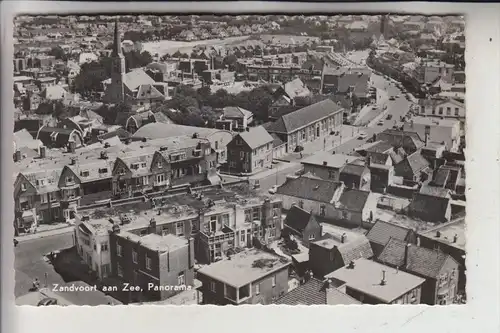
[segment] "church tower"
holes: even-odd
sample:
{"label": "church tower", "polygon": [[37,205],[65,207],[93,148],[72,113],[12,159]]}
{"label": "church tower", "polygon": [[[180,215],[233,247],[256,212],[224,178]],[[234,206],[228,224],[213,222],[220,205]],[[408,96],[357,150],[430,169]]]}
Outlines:
{"label": "church tower", "polygon": [[124,83],[123,81],[126,70],[125,67],[125,59],[123,53],[122,54],[121,40],[118,27],[118,20],[115,21],[114,38],[113,47],[111,55],[111,82],[107,89],[106,95],[109,103],[118,103],[123,102],[125,98]]}

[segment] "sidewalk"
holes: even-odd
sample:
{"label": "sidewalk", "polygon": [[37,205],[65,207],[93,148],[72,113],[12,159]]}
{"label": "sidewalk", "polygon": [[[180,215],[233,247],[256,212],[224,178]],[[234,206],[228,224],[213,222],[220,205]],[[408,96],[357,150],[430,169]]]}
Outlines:
{"label": "sidewalk", "polygon": [[21,235],[14,238],[20,243],[25,241],[47,237],[52,236],[59,235],[72,232],[74,230],[74,226],[65,223],[61,223],[56,225],[43,225],[39,226],[36,233]]}

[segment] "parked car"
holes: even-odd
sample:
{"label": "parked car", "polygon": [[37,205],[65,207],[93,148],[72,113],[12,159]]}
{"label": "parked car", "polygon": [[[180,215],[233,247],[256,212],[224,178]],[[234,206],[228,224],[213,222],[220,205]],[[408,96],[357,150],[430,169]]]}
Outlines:
{"label": "parked car", "polygon": [[394,101],[395,99],[394,95],[393,97],[392,95],[389,99],[390,101]]}
{"label": "parked car", "polygon": [[275,185],[271,187],[268,191],[270,194],[275,194],[277,191],[278,187],[279,186]]}
{"label": "parked car", "polygon": [[377,123],[378,126],[380,126],[384,125],[384,121],[383,120],[379,120]]}
{"label": "parked car", "polygon": [[386,118],[386,120],[391,120],[392,119],[392,115],[390,114],[388,114]]}
{"label": "parked car", "polygon": [[367,136],[368,136],[366,132],[360,132],[357,137],[359,140],[363,140],[367,138]]}

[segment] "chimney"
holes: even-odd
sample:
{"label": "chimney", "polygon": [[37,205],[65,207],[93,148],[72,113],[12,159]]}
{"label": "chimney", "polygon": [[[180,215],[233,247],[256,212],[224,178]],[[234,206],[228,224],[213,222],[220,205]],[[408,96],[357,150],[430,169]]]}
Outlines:
{"label": "chimney", "polygon": [[411,245],[412,244],[406,244],[405,248],[404,257],[404,266],[405,268],[408,262],[408,255],[409,249]]}
{"label": "chimney", "polygon": [[458,239],[458,235],[456,233],[453,238],[453,243],[456,243]]}
{"label": "chimney", "polygon": [[246,131],[249,132],[250,130],[249,126],[248,128],[247,126]]}
{"label": "chimney", "polygon": [[71,163],[69,164],[73,165],[76,165],[77,159],[76,157],[72,158],[71,159]]}
{"label": "chimney", "polygon": [[155,218],[153,218],[155,217],[151,218],[150,223],[150,227],[153,233],[154,232],[156,231],[156,226],[157,226]]}
{"label": "chimney", "polygon": [[441,236],[441,232],[440,231],[436,231],[436,238],[440,238]]}
{"label": "chimney", "polygon": [[41,159],[47,158],[46,157],[46,147],[44,146],[40,146],[39,149],[39,154]]}
{"label": "chimney", "polygon": [[22,154],[20,150],[16,150],[15,153],[15,162],[17,162],[21,160],[22,158]]}
{"label": "chimney", "polygon": [[107,153],[108,152],[102,151],[101,150],[100,157],[101,159],[106,160],[108,158]]}
{"label": "chimney", "polygon": [[76,150],[76,142],[72,140],[68,142],[68,152],[74,154]]}
{"label": "chimney", "polygon": [[193,237],[189,237],[188,242],[188,267],[190,268],[194,267],[195,260],[194,257],[194,239]]}
{"label": "chimney", "polygon": [[366,167],[370,167],[371,163],[371,157],[369,156],[367,156],[365,160],[365,165]]}
{"label": "chimney", "polygon": [[349,269],[354,269],[355,267],[355,262],[353,261],[351,261],[348,266]]}
{"label": "chimney", "polygon": [[341,243],[345,243],[347,237],[346,233],[343,233],[341,236]]}
{"label": "chimney", "polygon": [[116,233],[116,234],[120,233],[120,226],[118,224],[114,224],[112,227],[112,233]]}
{"label": "chimney", "polygon": [[143,142],[147,142],[147,138],[144,137],[144,139],[143,137],[141,141]]}
{"label": "chimney", "polygon": [[328,165],[327,161],[323,161],[323,166],[327,166]]}
{"label": "chimney", "polygon": [[327,289],[328,289],[332,287],[332,280],[330,279],[326,279],[324,282],[324,288]]}
{"label": "chimney", "polygon": [[386,271],[384,270],[382,270],[382,279],[380,283],[380,285],[384,286],[384,284],[385,286],[387,282],[386,279]]}

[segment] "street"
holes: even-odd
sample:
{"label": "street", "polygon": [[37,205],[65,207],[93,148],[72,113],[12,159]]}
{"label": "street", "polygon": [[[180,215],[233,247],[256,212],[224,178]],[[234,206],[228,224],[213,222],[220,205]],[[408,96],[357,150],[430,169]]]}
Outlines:
{"label": "street", "polygon": [[267,192],[272,186],[276,185],[280,186],[285,182],[287,175],[292,175],[298,170],[302,169],[302,164],[298,163],[291,162],[289,167],[277,170],[271,174],[267,174],[263,177],[259,177],[259,175],[253,176],[255,177],[250,177],[250,180],[259,180],[260,190]]}
{"label": "street", "polygon": [[65,282],[58,273],[54,271],[53,266],[44,260],[44,256],[52,251],[68,248],[73,246],[73,242],[72,233],[59,234],[61,235],[48,236],[43,238],[23,241],[19,243],[15,250],[15,298],[28,293],[31,287],[34,279],[38,278],[43,287],[46,283],[50,286],[53,283],[63,284]]}
{"label": "street", "polygon": [[[356,148],[364,144],[367,140],[372,138],[372,136],[394,126],[396,120],[399,122],[400,117],[406,115],[411,104],[405,97],[401,90],[395,86],[396,85],[383,77],[383,76],[372,74],[371,80],[373,81],[373,86],[379,89],[385,90],[389,96],[394,96],[401,95],[393,101],[387,101],[387,113],[383,118],[383,125],[374,125],[370,127],[360,127],[359,130],[365,132],[367,135],[366,139],[361,140],[356,137],[328,151],[345,154],[351,153]],[[387,120],[385,119],[389,114],[392,115],[392,120]]]}

